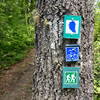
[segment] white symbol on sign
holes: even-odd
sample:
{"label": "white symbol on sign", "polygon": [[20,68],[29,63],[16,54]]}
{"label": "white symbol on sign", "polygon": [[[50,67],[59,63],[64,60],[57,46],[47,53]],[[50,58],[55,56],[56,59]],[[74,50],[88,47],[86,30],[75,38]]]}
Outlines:
{"label": "white symbol on sign", "polygon": [[67,80],[65,81],[69,82],[70,80],[70,75],[67,75],[66,79],[67,77]]}
{"label": "white symbol on sign", "polygon": [[68,82],[75,83],[76,78],[74,74],[69,75],[71,74],[67,75],[66,78],[66,82],[67,82],[70,83]]}
{"label": "white symbol on sign", "polygon": [[66,20],[66,33],[71,34],[78,34],[79,26],[79,21],[74,20],[76,21],[68,20]]}
{"label": "white symbol on sign", "polygon": [[72,74],[71,76],[71,80],[74,84],[75,82],[75,80],[76,78],[74,74]]}

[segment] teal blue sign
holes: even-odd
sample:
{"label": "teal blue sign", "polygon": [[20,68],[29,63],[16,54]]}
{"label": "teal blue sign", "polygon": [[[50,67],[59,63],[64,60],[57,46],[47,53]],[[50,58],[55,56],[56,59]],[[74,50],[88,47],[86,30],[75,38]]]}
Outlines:
{"label": "teal blue sign", "polygon": [[74,44],[72,45],[66,45],[65,50],[65,54],[66,62],[68,62],[79,61],[79,55],[80,57],[79,50],[79,45]]}
{"label": "teal blue sign", "polygon": [[76,16],[68,15],[64,15],[64,32],[63,37],[65,38],[69,38],[76,39],[80,38],[80,34],[81,20],[81,16]]}
{"label": "teal blue sign", "polygon": [[80,86],[80,82],[79,79],[80,81],[79,74],[80,68],[78,67],[63,67],[62,78],[62,88],[79,88]]}

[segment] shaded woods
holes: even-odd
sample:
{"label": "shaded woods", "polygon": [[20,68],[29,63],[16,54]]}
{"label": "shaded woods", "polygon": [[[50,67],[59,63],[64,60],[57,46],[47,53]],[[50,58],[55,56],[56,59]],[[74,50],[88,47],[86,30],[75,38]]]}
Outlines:
{"label": "shaded woods", "polygon": [[100,100],[100,2],[98,2],[96,6],[95,13],[95,21],[94,34],[94,88],[95,92],[94,90],[95,96],[95,100]]}
{"label": "shaded woods", "polygon": [[[33,17],[31,16],[35,16],[33,14],[35,7],[35,0],[0,0],[0,70],[3,69],[5,69],[11,66],[11,65],[16,63],[25,57],[27,53],[30,49],[34,47],[34,30],[35,32]],[[95,97],[94,95],[95,100],[99,100],[100,98],[100,2],[98,2],[96,6],[95,17],[95,23],[94,40],[94,78],[95,76],[94,83],[94,91]]]}
{"label": "shaded woods", "polygon": [[34,7],[34,0],[31,1],[31,0],[0,0],[0,69],[2,68],[6,68],[20,60],[24,58],[27,52],[30,48],[33,48],[34,42],[34,30],[32,18],[31,19],[32,14],[31,12],[33,11]]}

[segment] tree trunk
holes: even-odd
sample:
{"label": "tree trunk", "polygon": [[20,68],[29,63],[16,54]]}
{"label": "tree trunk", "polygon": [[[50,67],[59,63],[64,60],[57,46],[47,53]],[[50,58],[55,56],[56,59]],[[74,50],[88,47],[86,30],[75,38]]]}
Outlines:
{"label": "tree trunk", "polygon": [[[37,6],[39,13],[38,19],[36,27],[36,58],[35,71],[33,77],[33,99],[31,100],[92,100],[93,98],[93,73],[92,69],[93,65],[92,47],[93,35],[92,37],[93,29],[94,18],[93,13],[93,8],[94,0],[38,0]],[[63,33],[63,16],[65,15],[77,15],[82,16],[81,36],[81,39],[77,42],[81,47],[81,61],[79,66],[81,69],[80,80],[80,85],[81,85],[79,89],[62,89],[61,86],[61,71],[63,67],[64,65],[65,67],[64,58],[64,42],[68,43],[68,41],[63,39],[62,35]],[[77,63],[73,66],[78,66],[79,63]],[[69,41],[73,43],[75,42],[71,41]]]}

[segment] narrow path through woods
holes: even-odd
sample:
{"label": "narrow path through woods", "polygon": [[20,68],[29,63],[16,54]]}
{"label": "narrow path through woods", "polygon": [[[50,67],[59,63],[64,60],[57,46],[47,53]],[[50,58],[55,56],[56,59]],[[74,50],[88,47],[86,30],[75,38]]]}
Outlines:
{"label": "narrow path through woods", "polygon": [[0,100],[31,100],[32,90],[32,74],[34,70],[34,68],[33,64],[35,56],[34,57],[35,51],[33,48],[29,53],[27,57],[28,58],[26,58],[22,61],[12,66],[9,70],[2,72],[2,74],[0,74]]}

